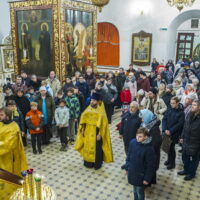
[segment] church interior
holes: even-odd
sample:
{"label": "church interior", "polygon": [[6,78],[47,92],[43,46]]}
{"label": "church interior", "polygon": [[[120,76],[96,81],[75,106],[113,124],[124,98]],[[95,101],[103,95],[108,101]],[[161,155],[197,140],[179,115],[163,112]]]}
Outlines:
{"label": "church interior", "polygon": [[155,200],[200,200],[200,172],[198,167],[200,158],[200,0],[60,0],[0,0],[0,200]]}

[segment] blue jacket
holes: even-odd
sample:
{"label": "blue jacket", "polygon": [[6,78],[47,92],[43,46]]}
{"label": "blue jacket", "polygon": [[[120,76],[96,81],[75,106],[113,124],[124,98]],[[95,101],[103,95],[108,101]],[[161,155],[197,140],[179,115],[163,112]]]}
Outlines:
{"label": "blue jacket", "polygon": [[144,142],[140,143],[135,139],[132,140],[129,145],[129,150],[127,158],[125,167],[128,172],[128,180],[129,184],[136,186],[143,186],[143,182],[144,180],[150,183],[154,175],[156,170],[156,166],[155,162],[156,158],[155,153],[153,147],[151,143],[151,137],[147,138]]}
{"label": "blue jacket", "polygon": [[178,143],[179,137],[181,135],[183,128],[185,120],[185,116],[184,109],[182,104],[179,104],[179,108],[177,109],[169,108],[165,113],[162,122],[162,129],[163,133],[167,130],[169,130],[171,134],[171,138],[173,142],[174,143]]}
{"label": "blue jacket", "polygon": [[81,91],[81,92],[84,96],[85,100],[86,99],[90,96],[90,92],[88,84],[86,82],[82,83],[79,82],[79,80],[76,84],[77,88],[78,86],[79,91]]}

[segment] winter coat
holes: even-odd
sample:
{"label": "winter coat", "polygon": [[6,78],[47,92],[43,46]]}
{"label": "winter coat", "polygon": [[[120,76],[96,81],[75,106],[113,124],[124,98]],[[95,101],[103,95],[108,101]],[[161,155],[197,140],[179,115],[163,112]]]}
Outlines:
{"label": "winter coat", "polygon": [[[163,100],[164,99],[162,99],[157,96],[156,100],[153,106],[153,109],[154,107],[153,113],[157,115],[157,117],[161,120],[164,113],[167,109],[167,107]],[[141,105],[145,108],[150,110],[150,98],[148,97],[144,97],[141,103]],[[157,114],[158,110],[160,114]]]}
{"label": "winter coat", "polygon": [[126,78],[126,77],[125,73],[119,73],[116,77],[115,81],[118,92],[122,92],[121,91],[123,88]]}
{"label": "winter coat", "polygon": [[62,89],[63,89],[64,95],[67,95],[67,90],[70,88],[74,88],[74,86],[72,82],[70,83],[65,83]]}
{"label": "winter coat", "polygon": [[161,82],[165,82],[165,80],[164,79],[160,80],[155,79],[153,82],[153,87],[158,89],[160,85]]}
{"label": "winter coat", "polygon": [[64,127],[68,127],[69,125],[69,109],[66,107],[63,108],[59,107],[55,110],[55,117],[56,125],[63,125]]}
{"label": "winter coat", "polygon": [[157,67],[159,64],[157,61],[156,62],[152,62],[151,64],[152,70],[153,71],[155,72]]}
{"label": "winter coat", "polygon": [[140,91],[138,90],[142,89],[147,92],[149,92],[150,88],[150,83],[147,77],[146,79],[139,78],[137,81],[137,90]]}
{"label": "winter coat", "polygon": [[35,92],[33,93],[29,93],[25,94],[25,95],[30,102],[36,101],[34,100],[38,97],[36,97],[36,93]]}
{"label": "winter coat", "polygon": [[96,78],[93,72],[91,75],[85,74],[85,78],[87,85],[88,83],[89,89],[90,91],[94,89],[95,89],[96,82]]}
{"label": "winter coat", "polygon": [[134,100],[136,98],[137,94],[137,83],[135,79],[135,76],[131,81],[127,76],[127,78],[124,84],[124,87],[129,87],[131,93],[131,97],[132,99],[130,100]]}
{"label": "winter coat", "polygon": [[90,92],[88,84],[86,82],[80,83],[79,80],[76,84],[76,85],[79,89],[79,91],[83,94],[85,99],[86,99],[90,96]]}
{"label": "winter coat", "polygon": [[30,81],[32,80],[28,77],[24,78],[22,78],[22,83],[28,87],[30,86]]}
{"label": "winter coat", "polygon": [[79,90],[79,93],[74,95],[78,98],[80,107],[80,113],[81,113],[85,110],[86,106],[86,102],[85,101],[84,96]]}
{"label": "winter coat", "polygon": [[39,91],[39,89],[41,85],[41,82],[42,81],[38,80],[35,82],[34,83],[31,79],[30,83],[30,87],[33,87],[34,89],[34,91]]}
{"label": "winter coat", "polygon": [[136,133],[138,129],[141,125],[142,121],[141,117],[139,115],[139,110],[134,113],[134,114],[129,111],[123,114],[121,122],[120,135],[122,135],[123,136],[124,144],[127,148],[128,147],[131,140],[136,137]]}
{"label": "winter coat", "polygon": [[19,109],[18,108],[13,112],[12,113],[12,120],[16,122],[20,128],[21,132],[25,132],[24,119],[23,115]]}
{"label": "winter coat", "polygon": [[122,90],[120,93],[120,99],[123,104],[130,104],[131,102],[131,94],[130,90]]}
{"label": "winter coat", "polygon": [[[26,114],[26,124],[29,130],[29,133],[32,134],[39,134],[43,132],[42,126],[43,127],[44,125],[44,117],[42,113],[43,112],[41,112],[38,110],[35,111],[31,110]],[[39,128],[41,129],[37,131],[36,129]]]}
{"label": "winter coat", "polygon": [[170,102],[171,98],[175,96],[176,95],[174,95],[171,93],[166,92],[162,97],[162,98],[165,103],[168,109],[169,108],[171,107]]}
{"label": "winter coat", "polygon": [[104,93],[103,99],[104,103],[108,104],[112,104],[111,99],[115,98],[113,99],[116,100],[118,96],[118,92],[116,86],[112,85],[114,84],[109,85],[107,84],[103,87]]}
{"label": "winter coat", "polygon": [[[153,145],[156,156],[156,162],[155,160],[156,166],[156,170],[160,169],[159,168],[160,160],[160,150],[162,142],[162,138],[160,128],[161,121],[156,117],[148,123],[145,127],[148,129],[149,133],[149,134],[152,138],[152,145]],[[153,181],[152,184],[154,184]]]}
{"label": "winter coat", "polygon": [[183,142],[183,151],[185,151],[187,155],[194,156],[198,154],[200,154],[200,115],[195,115],[195,114],[191,112],[188,116],[185,122],[182,134]]}
{"label": "winter coat", "polygon": [[24,118],[24,120],[26,115],[30,110],[30,103],[28,99],[24,96],[21,97],[15,96],[14,99],[17,105],[18,109],[22,112]]}
{"label": "winter coat", "polygon": [[166,130],[169,130],[171,134],[170,135],[171,138],[173,143],[178,143],[179,138],[181,135],[183,128],[185,119],[185,115],[183,105],[181,104],[180,103],[178,109],[170,108],[165,112],[162,122],[162,130],[164,134]]}
{"label": "winter coat", "polygon": [[149,183],[151,182],[156,170],[155,162],[156,158],[155,159],[155,154],[151,141],[151,137],[140,143],[136,141],[138,140],[134,139],[130,141],[129,150],[127,158],[125,167],[128,172],[128,180],[129,184],[136,186],[143,186],[143,181],[147,181]]}
{"label": "winter coat", "polygon": [[153,77],[150,75],[148,77],[150,84],[151,87],[153,87],[153,84],[156,78],[155,74]]}
{"label": "winter coat", "polygon": [[66,104],[66,105],[69,109],[70,117],[70,119],[78,119],[80,114],[80,106],[78,98],[74,95],[70,96],[68,96],[65,98]]}
{"label": "winter coat", "polygon": [[46,81],[47,81],[47,83],[49,86],[53,91],[53,97],[57,96],[58,91],[61,89],[61,85],[59,80],[56,78],[55,77],[52,81],[49,77]]}
{"label": "winter coat", "polygon": [[[48,115],[48,124],[51,124],[54,116],[55,108],[55,104],[53,99],[47,92],[46,94],[46,99],[45,97],[47,111]],[[38,98],[36,101],[38,104],[38,108],[42,113],[42,106],[43,100],[40,94]]]}

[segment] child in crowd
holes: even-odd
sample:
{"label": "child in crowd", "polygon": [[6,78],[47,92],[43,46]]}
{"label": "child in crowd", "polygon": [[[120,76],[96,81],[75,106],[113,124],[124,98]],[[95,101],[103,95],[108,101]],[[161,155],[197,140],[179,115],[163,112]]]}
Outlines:
{"label": "child in crowd", "polygon": [[139,128],[136,135],[136,139],[131,140],[129,147],[129,149],[125,167],[126,170],[128,175],[128,181],[134,188],[134,199],[137,200],[144,200],[145,198],[145,188],[151,181],[155,173],[155,160],[156,156],[152,145],[152,139],[148,134],[148,130],[145,128]]}
{"label": "child in crowd", "polygon": [[66,105],[69,109],[70,116],[69,123],[68,133],[69,139],[70,144],[74,144],[75,140],[75,124],[78,120],[80,112],[80,106],[78,98],[76,97],[74,93],[74,89],[73,88],[69,88],[67,91],[67,97],[65,98],[66,104]]}
{"label": "child in crowd", "polygon": [[55,105],[57,109],[59,106],[60,100],[64,99],[64,94],[62,90],[58,91],[58,92],[55,98],[54,99]]}
{"label": "child in crowd", "polygon": [[29,130],[29,132],[31,135],[31,140],[33,152],[35,154],[37,154],[36,146],[36,142],[37,142],[37,146],[39,154],[42,154],[41,144],[42,142],[42,137],[44,122],[44,118],[42,114],[43,113],[38,110],[38,103],[34,102],[31,102],[31,109],[26,115],[26,123]]}
{"label": "child in crowd", "polygon": [[16,122],[19,126],[21,131],[22,136],[24,136],[25,129],[24,124],[24,119],[23,115],[19,109],[18,109],[15,101],[13,100],[9,100],[7,104],[8,109],[12,111],[12,120]]}
{"label": "child in crowd", "polygon": [[127,111],[128,111],[129,107],[129,105],[131,102],[131,94],[130,90],[128,86],[125,86],[121,92],[120,93],[120,99],[122,103],[122,111],[123,113]]}
{"label": "child in crowd", "polygon": [[62,98],[59,102],[59,106],[55,111],[55,118],[57,129],[57,131],[60,137],[61,145],[60,151],[66,151],[67,149],[68,140],[67,138],[67,134],[69,123],[69,110],[66,106],[66,101],[63,99]]}
{"label": "child in crowd", "polygon": [[33,87],[32,86],[28,88],[28,91],[25,96],[27,97],[30,102],[36,101],[35,100],[36,98],[36,94]]}

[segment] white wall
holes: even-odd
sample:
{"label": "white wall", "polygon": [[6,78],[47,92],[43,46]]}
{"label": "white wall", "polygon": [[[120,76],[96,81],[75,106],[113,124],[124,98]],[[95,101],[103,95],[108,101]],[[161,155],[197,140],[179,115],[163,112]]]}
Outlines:
{"label": "white wall", "polygon": [[[152,53],[152,58],[155,57],[160,61],[163,59],[166,61],[171,58],[174,59],[175,57],[175,49],[173,55],[171,52],[171,48],[174,48],[173,43],[175,43],[175,39],[171,40],[170,31],[170,26],[173,21],[180,13],[175,7],[170,7],[166,0],[110,0],[110,3],[105,7],[103,9],[102,13],[99,14],[98,19],[99,22],[104,22],[106,21],[115,24],[119,30],[121,43],[120,56],[120,62],[121,66],[126,67],[128,66],[131,60],[131,35],[141,30],[152,33],[153,34]],[[140,3],[143,2],[145,3],[143,8],[149,10],[148,14],[140,15],[135,8],[138,2]],[[181,12],[187,11],[193,9],[198,9],[199,7],[200,0],[196,0],[196,1],[191,8],[186,8]],[[161,31],[160,28],[168,28],[168,31]],[[172,33],[172,34],[176,35],[176,33]],[[181,21],[179,25],[182,23]]]}
{"label": "white wall", "polygon": [[[178,26],[184,22],[180,20],[176,20],[176,26],[172,23],[175,18],[180,14],[193,9],[199,9],[200,0],[196,0],[192,7],[183,9],[181,13],[174,7],[170,7],[167,2],[167,0],[110,0],[110,3],[104,7],[102,13],[98,13],[98,22],[109,22],[114,24],[118,28],[120,35],[120,40],[121,44],[120,51],[120,66],[126,67],[130,64],[131,60],[132,32],[133,34],[142,30],[149,32],[153,34],[152,53],[152,57],[156,57],[160,62],[163,58],[165,61],[170,58],[175,58],[175,51],[176,31]],[[10,30],[10,21],[8,0],[0,0],[0,40],[8,34]],[[143,11],[148,10],[142,15],[140,15],[140,7],[137,3],[142,4]],[[168,31],[161,31],[160,28],[164,28],[168,28]],[[186,15],[183,20],[187,20],[191,17]],[[175,28],[176,30],[170,30]]]}

